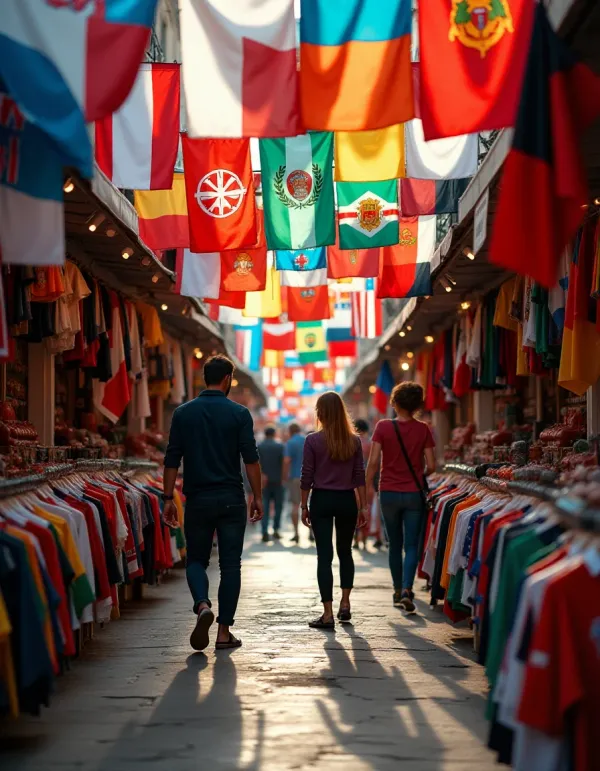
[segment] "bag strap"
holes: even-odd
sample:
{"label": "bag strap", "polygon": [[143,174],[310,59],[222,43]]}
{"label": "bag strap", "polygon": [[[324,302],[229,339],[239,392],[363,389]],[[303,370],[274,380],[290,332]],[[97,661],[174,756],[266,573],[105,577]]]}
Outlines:
{"label": "bag strap", "polygon": [[396,420],[391,420],[392,423],[405,460],[415,483],[425,502],[427,505],[427,496],[423,487],[422,483],[420,483],[418,477],[410,460]]}

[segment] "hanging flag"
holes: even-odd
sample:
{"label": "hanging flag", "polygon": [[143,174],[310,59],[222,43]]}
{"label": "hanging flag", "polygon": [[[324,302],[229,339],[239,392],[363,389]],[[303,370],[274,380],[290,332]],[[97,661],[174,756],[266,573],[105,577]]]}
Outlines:
{"label": "hanging flag", "polygon": [[[420,88],[420,111],[426,139],[430,140],[514,126],[530,38],[534,3],[530,0],[496,0],[478,5],[468,0],[429,0],[419,7]],[[451,88],[440,87],[440,84],[452,84]]]}
{"label": "hanging flag", "polygon": [[267,243],[270,249],[305,249],[330,244],[335,241],[335,209],[332,170],[333,158],[333,134],[326,132],[317,132],[284,139],[262,139],[260,143],[261,171]]}
{"label": "hanging flag", "polygon": [[376,390],[373,397],[373,405],[381,415],[385,415],[389,407],[389,401],[394,384],[394,380],[389,362],[385,359],[382,363],[376,382]]}
{"label": "hanging flag", "polygon": [[321,286],[305,288],[297,287],[287,287],[288,317],[289,321],[312,321],[326,319],[330,317],[330,309],[327,284]]}
{"label": "hanging flag", "polygon": [[336,183],[338,203],[339,244],[341,249],[363,249],[398,244],[398,189],[396,179],[381,182],[359,183],[346,182]]}
{"label": "hanging flag", "polygon": [[204,297],[203,299],[207,304],[228,307],[232,309],[236,309],[241,311],[245,308],[246,298],[246,292],[238,291],[227,291],[220,285],[219,294],[217,298],[210,298]]}
{"label": "hanging flag", "polygon": [[235,4],[217,0],[180,0],[180,19],[182,54],[184,63],[183,74],[188,130],[191,137],[278,137],[293,136],[300,132],[298,99],[296,37],[293,0],[268,0],[258,3],[254,0],[236,0]]}
{"label": "hanging flag", "polygon": [[478,134],[468,134],[430,141],[425,141],[423,134],[423,125],[421,120],[415,119],[407,124],[405,129],[406,143],[406,177],[416,179],[442,180],[459,179],[472,176],[477,172],[478,152]]}
{"label": "hanging flag", "polygon": [[436,235],[436,216],[400,218],[400,241],[397,245],[383,248],[381,268],[378,284],[378,298],[402,298],[432,295],[431,276],[431,260],[435,251]]}
{"label": "hanging flag", "polygon": [[190,247],[194,252],[222,251],[256,246],[258,238],[253,180],[250,159],[249,141],[245,139],[192,139],[184,134],[182,140],[190,234]]}
{"label": "hanging flag", "polygon": [[436,180],[401,179],[400,184],[400,209],[402,216],[408,217],[424,215],[443,214],[456,214],[458,210],[458,202],[469,183],[470,179]]}
{"label": "hanging flag", "polygon": [[133,85],[150,37],[157,0],[132,0],[116,3],[91,3],[85,0],[66,2],[62,0],[10,0],[3,3],[0,19],[0,77],[24,114],[53,140],[64,165],[76,167],[85,177],[93,177],[93,153],[86,123],[101,119],[117,110],[125,100]]}
{"label": "hanging flag", "polygon": [[379,271],[380,248],[366,249],[355,249],[343,250],[339,248],[339,242],[327,247],[327,257],[328,277],[334,279],[361,277],[365,278],[376,277]]}
{"label": "hanging flag", "polygon": [[223,289],[230,291],[244,292],[265,290],[266,284],[267,262],[267,250],[264,236],[263,211],[257,211],[258,247],[239,250],[225,251],[221,253],[221,277]]}
{"label": "hanging flag", "polygon": [[236,338],[236,354],[239,360],[251,371],[258,372],[261,367],[261,360],[263,351],[262,338],[262,322],[259,318],[252,326],[234,326]]}
{"label": "hanging flag", "polygon": [[323,323],[326,330],[326,338],[328,345],[328,355],[330,359],[332,358],[345,356],[354,357],[357,350],[356,339],[352,333],[352,318],[351,305],[349,301],[340,301],[335,303],[332,317]]}
{"label": "hanging flag", "polygon": [[93,399],[95,408],[112,422],[117,423],[123,414],[131,399],[130,382],[127,368],[119,299],[116,293],[111,290],[110,295],[112,327],[108,332],[109,340],[111,377],[106,383],[96,379],[93,380]]}
{"label": "hanging flag", "polygon": [[3,264],[46,265],[60,265],[64,263],[65,251],[65,233],[63,197],[63,164],[54,145],[42,130],[24,118],[0,79],[0,223],[0,245]]}
{"label": "hanging flag", "polygon": [[142,191],[134,191],[134,202],[138,217],[139,234],[141,239],[150,249],[155,250],[190,247],[190,239],[184,173],[174,173],[172,180],[171,190]]}
{"label": "hanging flag", "polygon": [[276,267],[280,273],[281,286],[293,286],[298,287],[319,286],[327,283],[327,276],[326,253],[325,246],[310,250],[280,251],[275,252]]}
{"label": "hanging flag", "polygon": [[363,292],[365,291],[366,279],[362,278],[342,278],[340,279],[328,279],[328,284],[331,294],[337,297],[335,299],[347,299],[349,303],[350,293]]}
{"label": "hanging flag", "polygon": [[330,360],[343,357],[354,358],[357,356],[357,343],[356,339],[350,339],[348,340],[340,340],[328,341],[327,348],[327,353]]}
{"label": "hanging flag", "polygon": [[313,363],[327,360],[325,333],[321,321],[305,321],[296,323],[296,343],[295,347],[301,364]]}
{"label": "hanging flag", "polygon": [[596,383],[600,377],[600,338],[597,328],[599,317],[598,301],[590,298],[590,289],[594,267],[595,249],[598,235],[596,222],[588,220],[577,237],[573,252],[568,282],[568,288],[558,382],[560,386],[578,395],[584,395],[588,388]]}
{"label": "hanging flag", "polygon": [[263,345],[265,350],[282,351],[295,350],[295,325],[291,322],[278,323],[280,324],[268,323],[263,323]]}
{"label": "hanging flag", "polygon": [[219,299],[221,284],[221,256],[219,252],[198,254],[186,249],[177,251],[176,260],[176,278],[175,291],[183,296],[210,299]]}
{"label": "hanging flag", "polygon": [[382,13],[381,0],[303,0],[300,22],[300,94],[303,123],[309,129],[344,131],[377,129],[406,122],[414,116],[413,89],[411,66],[411,41],[412,9],[410,0],[388,0]]}
{"label": "hanging flag", "polygon": [[561,254],[573,237],[583,219],[588,198],[588,189],[580,145],[581,135],[600,113],[600,79],[587,66],[580,63],[551,27],[543,4],[536,4],[534,30],[521,101],[511,149],[504,163],[490,246],[490,260],[494,263],[528,276],[549,289],[556,284]]}
{"label": "hanging flag", "polygon": [[179,141],[180,101],[180,64],[143,63],[129,95],[119,110],[97,122],[95,126],[95,152],[98,165],[115,186],[123,189],[142,190],[171,189]]}
{"label": "hanging flag", "polygon": [[279,273],[275,270],[273,254],[269,251],[267,259],[267,268],[266,285],[264,291],[250,292],[246,293],[246,304],[243,312],[245,317],[254,318],[259,318],[274,319],[279,317],[283,311]]}
{"label": "hanging flag", "polygon": [[335,155],[335,181],[378,181],[404,177],[406,173],[404,124],[397,124],[386,128],[367,131],[336,132],[334,141]]}
{"label": "hanging flag", "polygon": [[376,339],[381,336],[383,329],[383,321],[382,302],[376,295],[377,283],[377,279],[368,277],[365,281],[365,291],[361,293],[351,293],[352,322],[352,335],[357,338],[370,339]]}

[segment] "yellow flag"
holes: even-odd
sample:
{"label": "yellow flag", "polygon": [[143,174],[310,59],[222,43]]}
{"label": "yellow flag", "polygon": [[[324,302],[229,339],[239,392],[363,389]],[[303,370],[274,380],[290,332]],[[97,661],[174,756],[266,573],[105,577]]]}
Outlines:
{"label": "yellow flag", "polygon": [[268,264],[272,265],[267,271],[267,276],[265,290],[256,292],[246,292],[246,303],[243,313],[243,317],[260,318],[274,318],[280,316],[282,312],[281,295],[281,288],[280,284],[279,273],[274,269],[271,255],[269,255]]}
{"label": "yellow flag", "polygon": [[404,124],[398,124],[383,129],[347,132],[336,132],[334,137],[335,161],[335,181],[379,181],[405,177],[405,157]]}
{"label": "yellow flag", "polygon": [[265,349],[264,352],[264,367],[279,368],[283,367],[284,363],[284,352],[275,350]]}

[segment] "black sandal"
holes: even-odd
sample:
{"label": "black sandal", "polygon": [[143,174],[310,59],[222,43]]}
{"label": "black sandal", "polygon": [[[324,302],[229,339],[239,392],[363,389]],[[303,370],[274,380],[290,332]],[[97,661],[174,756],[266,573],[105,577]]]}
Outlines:
{"label": "black sandal", "polygon": [[229,637],[227,641],[223,642],[216,642],[215,646],[215,650],[233,649],[238,648],[242,646],[242,641],[234,636],[232,633],[229,633]]}
{"label": "black sandal", "polygon": [[347,607],[340,607],[338,612],[337,617],[342,623],[350,622],[352,617],[350,606]]}
{"label": "black sandal", "polygon": [[324,621],[324,617],[320,615],[320,617],[314,620],[309,622],[309,627],[316,629],[325,629],[330,630],[335,629],[335,622],[333,618],[329,621]]}

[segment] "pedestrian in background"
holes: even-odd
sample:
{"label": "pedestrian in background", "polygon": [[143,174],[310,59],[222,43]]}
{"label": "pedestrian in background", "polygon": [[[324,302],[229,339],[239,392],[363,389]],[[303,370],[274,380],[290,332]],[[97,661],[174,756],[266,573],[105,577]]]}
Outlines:
{"label": "pedestrian in background", "polygon": [[251,522],[258,521],[262,516],[261,471],[251,415],[247,408],[227,398],[230,392],[235,365],[224,355],[215,355],[206,360],[203,371],[206,388],[194,399],[180,406],[174,411],[164,463],[164,519],[167,524],[177,527],[177,511],[172,497],[180,464],[184,462],[183,491],[186,497],[184,526],[187,554],[186,574],[193,601],[193,610],[198,616],[189,642],[195,650],[204,650],[209,644],[209,631],[214,619],[209,593],[208,568],[215,530],[218,538],[221,580],[218,593],[219,609],[216,649],[236,648],[243,644],[229,630],[233,624],[241,587],[241,561],[247,517],[240,456],[243,460],[252,492],[249,504]]}
{"label": "pedestrian in background", "polygon": [[287,483],[289,498],[291,506],[291,514],[294,533],[292,540],[293,543],[299,543],[299,511],[301,500],[300,480],[302,467],[302,461],[305,438],[302,434],[300,426],[296,423],[292,423],[288,426],[289,438],[285,445],[284,464],[284,479]]}
{"label": "pedestrian in background", "polygon": [[374,479],[381,463],[379,490],[381,508],[389,543],[389,563],[394,586],[393,602],[410,614],[417,612],[414,602],[413,584],[418,564],[421,529],[425,526],[426,506],[426,486],[425,475],[435,471],[434,441],[430,428],[426,423],[415,419],[414,415],[423,405],[424,395],[422,387],[416,383],[407,381],[395,386],[392,391],[390,401],[396,413],[397,419],[379,421],[374,431],[366,478],[367,488],[373,487]]}
{"label": "pedestrian in background", "polygon": [[257,446],[263,475],[263,502],[264,516],[262,522],[262,541],[267,543],[270,539],[269,532],[270,508],[272,502],[274,507],[273,528],[273,538],[277,540],[281,539],[280,530],[284,496],[283,475],[284,448],[282,443],[276,439],[276,428],[269,425],[264,431],[265,439]]}
{"label": "pedestrian in background", "polygon": [[[337,393],[330,391],[321,395],[316,404],[317,431],[307,436],[304,446],[301,481],[302,521],[308,527],[312,526],[317,548],[317,576],[324,612],[319,618],[309,623],[312,628],[334,629],[333,602],[333,531],[335,522],[336,546],[339,562],[342,597],[337,616],[341,621],[351,621],[350,594],[353,588],[355,570],[352,552],[352,541],[356,526],[363,527],[366,521],[366,506],[365,474],[361,443],[342,400]],[[359,506],[354,492],[358,490]]]}
{"label": "pedestrian in background", "polygon": [[[361,543],[365,550],[367,546],[367,540],[370,533],[371,525],[371,512],[374,495],[374,491],[372,487],[369,491],[367,487],[367,514],[365,526],[356,529],[355,536],[354,547],[358,549]],[[363,460],[366,468],[369,457],[371,445],[369,425],[365,419],[357,419],[354,424],[360,440],[363,456]]]}

